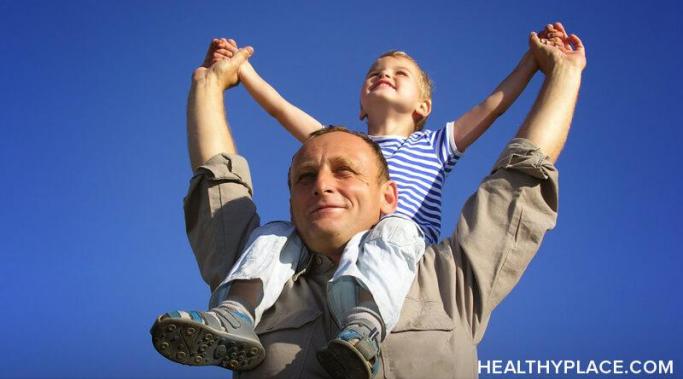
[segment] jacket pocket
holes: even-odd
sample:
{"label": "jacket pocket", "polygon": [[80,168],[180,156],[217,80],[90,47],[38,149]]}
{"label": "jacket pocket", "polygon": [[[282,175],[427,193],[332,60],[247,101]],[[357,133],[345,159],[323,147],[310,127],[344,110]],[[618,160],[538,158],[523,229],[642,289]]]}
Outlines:
{"label": "jacket pocket", "polygon": [[307,378],[306,368],[310,366],[315,359],[315,348],[311,342],[314,332],[319,331],[317,323],[322,314],[321,310],[305,309],[292,310],[271,308],[263,317],[256,330],[266,350],[267,359],[254,370],[246,371],[244,376],[251,378]]}
{"label": "jacket pocket", "polygon": [[416,299],[408,297],[404,303],[399,320],[392,333],[398,333],[408,331],[432,330],[449,331],[454,329],[454,322],[446,313],[441,302],[421,299]]}
{"label": "jacket pocket", "polygon": [[452,356],[453,346],[453,332],[455,328],[455,323],[444,310],[441,302],[422,299],[406,298],[399,321],[382,345],[382,356],[385,378],[444,378],[451,377],[453,372],[452,362],[442,358]]}
{"label": "jacket pocket", "polygon": [[323,313],[319,310],[305,309],[292,312],[277,312],[272,309],[264,314],[261,321],[255,330],[258,335],[274,332],[287,329],[298,329],[306,324],[315,320]]}

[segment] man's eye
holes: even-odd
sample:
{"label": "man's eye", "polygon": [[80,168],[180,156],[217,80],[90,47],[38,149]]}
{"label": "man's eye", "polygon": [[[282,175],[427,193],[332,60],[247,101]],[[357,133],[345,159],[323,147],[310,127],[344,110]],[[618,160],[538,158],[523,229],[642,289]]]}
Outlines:
{"label": "man's eye", "polygon": [[345,166],[337,169],[336,171],[339,175],[346,176],[352,175],[355,174],[355,171],[349,167]]}
{"label": "man's eye", "polygon": [[297,178],[297,183],[309,181],[313,179],[314,179],[315,175],[312,173],[302,173],[304,174],[300,174]]}

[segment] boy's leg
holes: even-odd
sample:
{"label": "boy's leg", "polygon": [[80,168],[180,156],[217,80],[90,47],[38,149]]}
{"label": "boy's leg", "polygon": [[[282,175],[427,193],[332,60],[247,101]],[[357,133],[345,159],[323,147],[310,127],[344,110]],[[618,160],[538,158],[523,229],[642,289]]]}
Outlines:
{"label": "boy's leg", "polygon": [[[369,232],[355,236],[348,244],[340,261],[339,267],[328,287],[328,295],[332,312],[339,322],[342,330],[338,337],[319,353],[319,359],[323,365],[334,378],[355,377],[363,377],[372,378],[378,373],[381,362],[379,358],[381,342],[397,323],[404,300],[415,278],[417,263],[423,255],[425,248],[424,235],[414,221],[393,216],[384,218]],[[361,376],[349,376],[350,372]]]}
{"label": "boy's leg", "polygon": [[302,241],[296,233],[293,225],[288,222],[272,222],[256,229],[251,235],[246,248],[226,278],[212,294],[209,306],[214,307],[228,300],[239,303],[253,316],[255,326],[259,323],[263,313],[275,303],[280,295],[286,283],[294,274],[298,266],[309,257]]}
{"label": "boy's leg", "polygon": [[215,365],[236,370],[245,370],[253,368],[265,358],[265,351],[254,329],[265,310],[271,307],[280,294],[287,280],[293,275],[303,256],[303,246],[290,223],[280,222],[268,224],[254,230],[242,254],[225,280],[212,294],[209,312],[186,311],[178,311],[166,313],[158,317],[151,331],[155,348],[163,355],[169,359],[179,363],[191,365]]}

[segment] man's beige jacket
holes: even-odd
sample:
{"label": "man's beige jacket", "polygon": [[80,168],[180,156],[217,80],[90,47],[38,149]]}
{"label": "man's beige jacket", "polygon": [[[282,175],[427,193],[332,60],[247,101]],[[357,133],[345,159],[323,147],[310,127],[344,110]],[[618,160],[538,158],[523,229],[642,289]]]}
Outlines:
{"label": "man's beige jacket", "polygon": [[[404,304],[398,324],[382,345],[383,370],[379,378],[477,378],[477,345],[483,336],[492,311],[516,284],[539,247],[545,232],[555,225],[558,201],[557,171],[539,149],[526,140],[514,139],[507,146],[493,168],[464,206],[455,231],[450,238],[427,248],[418,268],[417,276]],[[241,252],[251,231],[260,224],[252,196],[252,183],[246,159],[235,155],[217,155],[195,171],[185,202],[186,229],[203,278],[213,291],[225,277]],[[335,270],[334,264],[323,255],[311,254],[309,260],[287,284],[275,306],[266,312],[256,330],[266,349],[266,360],[254,370],[235,374],[240,378],[328,378],[316,359],[316,352],[338,333],[339,329],[329,311],[326,299],[326,285]]]}

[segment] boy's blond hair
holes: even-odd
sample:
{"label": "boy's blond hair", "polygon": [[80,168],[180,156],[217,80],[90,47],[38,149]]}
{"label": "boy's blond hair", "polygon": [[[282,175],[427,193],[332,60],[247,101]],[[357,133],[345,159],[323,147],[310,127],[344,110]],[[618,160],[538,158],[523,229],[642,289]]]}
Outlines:
{"label": "boy's blond hair", "polygon": [[[421,100],[432,100],[433,83],[429,76],[421,67],[416,60],[404,51],[396,50],[390,50],[380,55],[376,60],[386,57],[397,57],[404,58],[412,62],[417,67],[419,72],[418,85],[420,89],[421,96]],[[428,118],[428,116],[426,116],[416,122],[415,129],[417,131],[422,130]]]}

